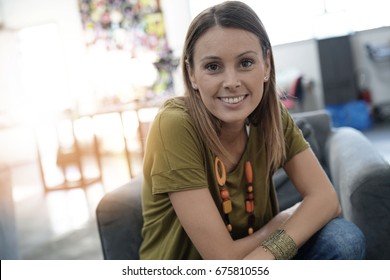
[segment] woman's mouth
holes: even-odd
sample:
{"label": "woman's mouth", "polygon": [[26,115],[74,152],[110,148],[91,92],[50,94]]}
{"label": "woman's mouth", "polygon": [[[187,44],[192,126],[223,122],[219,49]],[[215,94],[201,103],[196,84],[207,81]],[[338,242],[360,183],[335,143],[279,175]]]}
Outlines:
{"label": "woman's mouth", "polygon": [[220,97],[219,99],[225,103],[230,104],[236,104],[242,101],[247,96],[245,95],[237,97]]}

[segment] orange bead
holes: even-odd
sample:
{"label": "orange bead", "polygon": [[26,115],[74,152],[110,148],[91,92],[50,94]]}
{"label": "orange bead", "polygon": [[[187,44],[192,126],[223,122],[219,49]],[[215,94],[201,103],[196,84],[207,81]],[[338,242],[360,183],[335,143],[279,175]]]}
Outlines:
{"label": "orange bead", "polygon": [[254,192],[253,191],[253,186],[251,185],[247,187],[247,191],[250,193]]}
{"label": "orange bead", "polygon": [[253,173],[252,166],[250,162],[251,161],[246,161],[245,166],[245,172],[247,180],[248,183],[252,183],[253,177]]}
{"label": "orange bead", "polygon": [[251,227],[249,227],[248,230],[248,235],[252,235],[254,232],[253,228]]}
{"label": "orange bead", "polygon": [[229,200],[230,198],[230,196],[228,190],[226,188],[222,188],[220,192],[221,197],[225,202],[225,200]]}
{"label": "orange bead", "polygon": [[254,210],[254,201],[252,200],[246,200],[246,206],[245,204],[246,212],[248,213],[252,213]]}

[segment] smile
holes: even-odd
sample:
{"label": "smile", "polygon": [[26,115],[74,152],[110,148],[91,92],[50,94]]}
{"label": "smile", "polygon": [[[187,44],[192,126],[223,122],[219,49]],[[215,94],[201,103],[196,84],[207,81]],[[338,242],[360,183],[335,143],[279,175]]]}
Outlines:
{"label": "smile", "polygon": [[235,104],[240,102],[247,96],[243,95],[245,96],[233,97],[220,97],[219,99],[224,102],[230,104]]}

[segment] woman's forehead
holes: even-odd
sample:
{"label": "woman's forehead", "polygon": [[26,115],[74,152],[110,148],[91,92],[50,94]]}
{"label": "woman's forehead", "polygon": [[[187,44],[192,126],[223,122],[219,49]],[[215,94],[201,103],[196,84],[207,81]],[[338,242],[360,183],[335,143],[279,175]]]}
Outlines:
{"label": "woman's forehead", "polygon": [[211,28],[204,33],[198,40],[195,45],[194,57],[197,56],[197,57],[207,55],[207,56],[214,55],[218,55],[226,53],[231,54],[235,54],[237,55],[244,52],[261,52],[261,47],[259,38],[253,33],[242,29],[234,28],[226,28],[217,26]]}

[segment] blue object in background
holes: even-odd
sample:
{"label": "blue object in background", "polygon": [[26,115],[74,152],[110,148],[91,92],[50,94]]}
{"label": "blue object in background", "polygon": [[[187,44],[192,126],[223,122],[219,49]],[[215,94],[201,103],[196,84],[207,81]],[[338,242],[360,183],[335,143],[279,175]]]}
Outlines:
{"label": "blue object in background", "polygon": [[364,130],[369,128],[372,126],[372,122],[369,108],[368,104],[364,101],[353,101],[344,104],[332,105],[327,105],[326,110],[330,113],[334,127],[339,127],[346,126],[355,128],[360,130]]}

